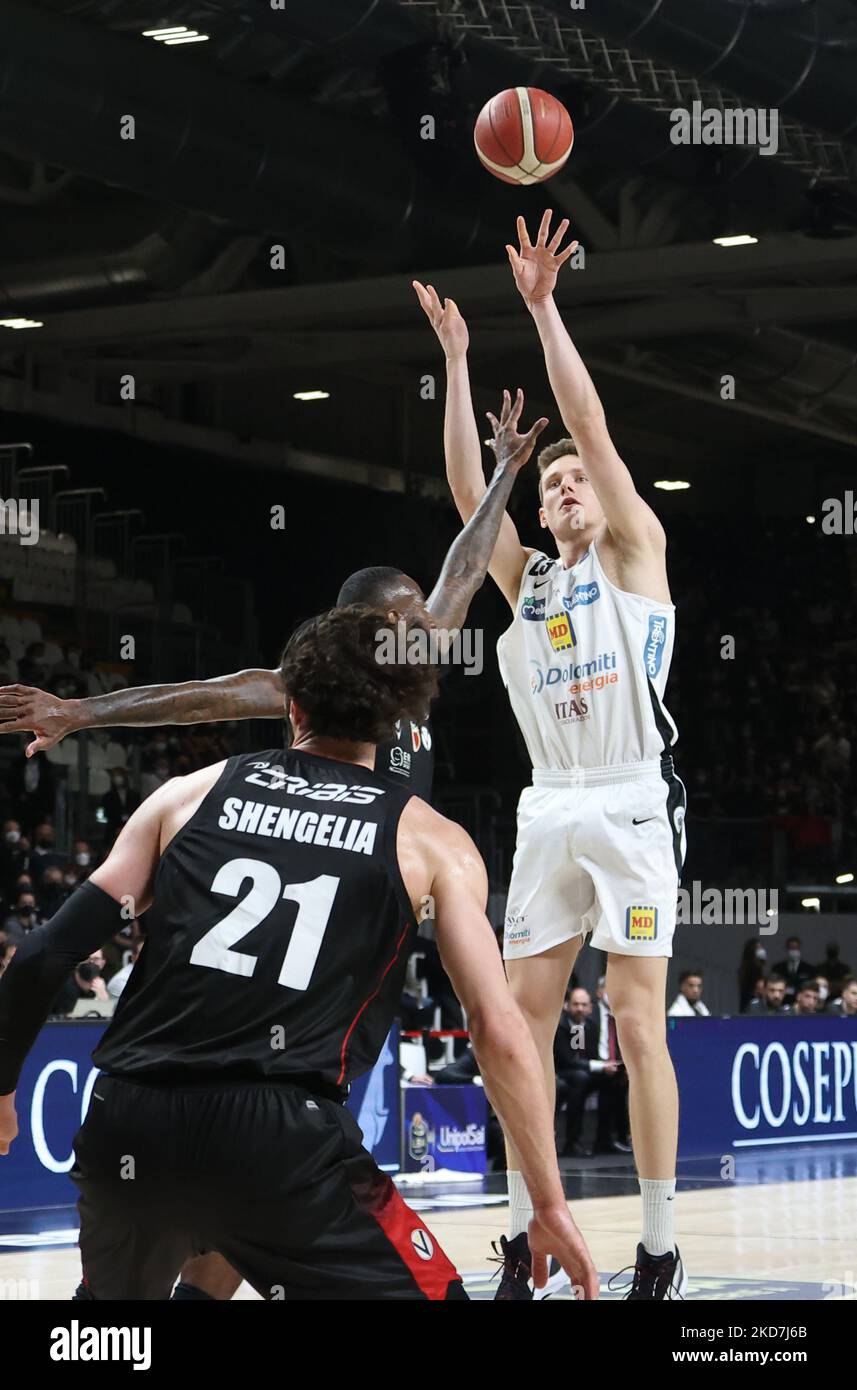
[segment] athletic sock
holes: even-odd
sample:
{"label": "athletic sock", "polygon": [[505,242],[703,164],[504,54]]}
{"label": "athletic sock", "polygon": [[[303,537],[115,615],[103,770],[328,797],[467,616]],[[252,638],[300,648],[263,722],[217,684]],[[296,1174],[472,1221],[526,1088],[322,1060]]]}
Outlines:
{"label": "athletic sock", "polygon": [[171,1301],[215,1301],[212,1296],[196,1286],[180,1281],[176,1285],[171,1297]]}
{"label": "athletic sock", "polygon": [[640,1178],[639,1182],[643,1206],[641,1242],[649,1255],[656,1257],[675,1251],[674,1204],[676,1180],[650,1180]]}
{"label": "athletic sock", "polygon": [[530,1220],[532,1219],[533,1211],[530,1195],[522,1175],[518,1170],[507,1170],[507,1181],[509,1200],[509,1239],[511,1240],[522,1233],[527,1233]]}

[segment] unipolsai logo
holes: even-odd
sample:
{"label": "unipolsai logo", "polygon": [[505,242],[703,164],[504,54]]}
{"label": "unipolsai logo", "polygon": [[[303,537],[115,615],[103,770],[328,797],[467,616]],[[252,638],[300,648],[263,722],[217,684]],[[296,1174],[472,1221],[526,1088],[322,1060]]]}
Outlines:
{"label": "unipolsai logo", "polygon": [[440,1152],[447,1153],[457,1153],[467,1149],[479,1149],[485,1146],[485,1126],[474,1122],[469,1122],[463,1129],[453,1124],[441,1125],[437,1147]]}

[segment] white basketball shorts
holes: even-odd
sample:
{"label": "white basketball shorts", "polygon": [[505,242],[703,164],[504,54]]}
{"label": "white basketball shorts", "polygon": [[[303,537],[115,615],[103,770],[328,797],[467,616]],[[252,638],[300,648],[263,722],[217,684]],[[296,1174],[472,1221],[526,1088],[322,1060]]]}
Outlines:
{"label": "white basketball shorts", "polygon": [[517,837],[504,929],[504,957],[511,960],[535,955],[591,931],[590,943],[599,950],[634,956],[671,956],[680,876],[685,850],[685,790],[668,757],[619,767],[562,771],[533,771],[533,785],[524,790],[518,804]]}

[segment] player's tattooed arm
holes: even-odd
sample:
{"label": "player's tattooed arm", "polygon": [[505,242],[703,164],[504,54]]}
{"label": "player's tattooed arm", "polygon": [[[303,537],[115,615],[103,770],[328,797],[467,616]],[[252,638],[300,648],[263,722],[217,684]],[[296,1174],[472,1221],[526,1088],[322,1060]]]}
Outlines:
{"label": "player's tattooed arm", "polygon": [[664,532],[655,514],[637,492],[631,474],[615,448],[607,427],[604,410],[594,383],[567,330],[553,296],[559,270],[578,246],[576,240],[559,249],[570,224],[563,218],[554,234],[550,235],[551,214],[548,209],[543,216],[535,242],[531,242],[524,218],[516,220],[520,247],[506,246],[516,284],[538,328],[551,387],[564,423],[575,444],[614,539],[624,547],[665,547]]}
{"label": "player's tattooed arm", "polygon": [[[469,337],[466,325],[455,302],[448,298],[442,302],[433,286],[425,286],[414,280],[414,287],[420,303],[444,351],[446,360],[447,384],[444,423],[444,445],[446,473],[456,507],[463,522],[469,524],[487,490],[482,461],[481,442],[473,407],[467,360]],[[522,546],[515,523],[505,510],[501,517],[488,570],[514,609],[524,566],[532,550]]]}
{"label": "player's tattooed arm", "polygon": [[0,687],[0,733],[32,732],[36,737],[26,748],[27,756],[52,748],[64,737],[78,730],[96,727],[201,723],[237,719],[285,717],[284,690],[279,670],[251,669],[209,680],[126,688],[98,697],[64,700],[38,688],[16,685]]}
{"label": "player's tattooed arm", "polygon": [[[509,391],[504,391],[500,420],[488,412],[494,435],[492,444],[496,460],[495,471],[474,513],[448,551],[439,579],[426,604],[439,628],[448,631],[460,629],[474,595],[482,585],[493,555],[508,500],[518,473],[530,458],[538,438],[548,423],[544,418],[538,419],[526,434],[519,434],[517,428],[524,405],[523,392],[519,389],[513,404]],[[519,573],[514,589],[515,595],[521,579]]]}

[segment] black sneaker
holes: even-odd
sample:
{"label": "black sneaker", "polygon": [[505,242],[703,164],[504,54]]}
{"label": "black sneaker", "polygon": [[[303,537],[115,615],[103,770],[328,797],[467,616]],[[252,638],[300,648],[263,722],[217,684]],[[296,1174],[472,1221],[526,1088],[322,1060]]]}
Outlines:
{"label": "black sneaker", "polygon": [[678,1250],[658,1257],[651,1256],[640,1242],[637,1247],[633,1278],[630,1287],[626,1284],[614,1284],[614,1280],[630,1270],[630,1266],[614,1275],[607,1286],[612,1291],[629,1290],[625,1295],[625,1300],[666,1301],[684,1299],[688,1285],[688,1278]]}
{"label": "black sneaker", "polygon": [[504,1236],[500,1236],[499,1249],[496,1242],[492,1243],[498,1263],[501,1265],[500,1282],[493,1301],[532,1301],[533,1293],[530,1283],[531,1273],[531,1262],[527,1234],[524,1231],[510,1241]]}

